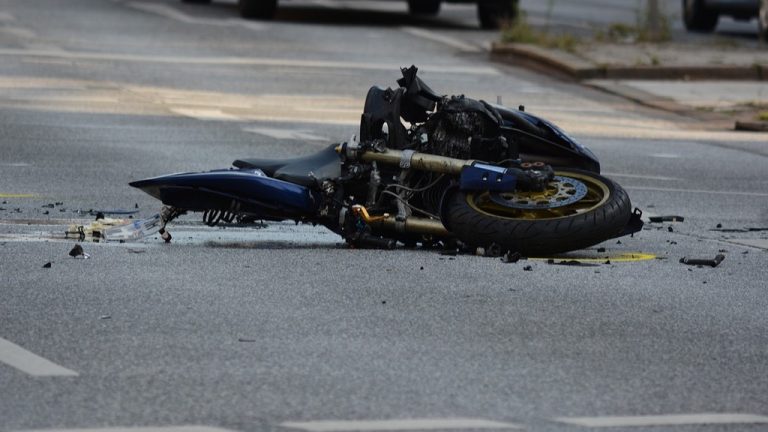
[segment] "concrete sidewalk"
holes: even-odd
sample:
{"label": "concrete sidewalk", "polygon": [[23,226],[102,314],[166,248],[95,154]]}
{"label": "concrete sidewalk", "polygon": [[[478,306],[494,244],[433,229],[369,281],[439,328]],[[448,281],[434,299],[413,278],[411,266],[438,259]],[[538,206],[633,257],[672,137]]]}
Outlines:
{"label": "concrete sidewalk", "polygon": [[624,97],[644,105],[704,120],[715,128],[734,128],[737,122],[751,130],[768,130],[768,122],[758,120],[768,109],[768,46],[755,49],[730,40],[724,41],[713,37],[711,43],[674,42],[657,44],[641,43],[580,42],[571,52],[536,45],[497,42],[492,45],[491,55],[494,60],[544,71],[570,79],[576,79],[589,86]]}

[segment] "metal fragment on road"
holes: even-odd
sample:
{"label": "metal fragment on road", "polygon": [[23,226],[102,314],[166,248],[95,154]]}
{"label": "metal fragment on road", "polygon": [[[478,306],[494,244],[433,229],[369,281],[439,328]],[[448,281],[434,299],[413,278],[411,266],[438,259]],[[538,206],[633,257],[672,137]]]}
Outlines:
{"label": "metal fragment on road", "polygon": [[697,259],[684,257],[680,259],[680,263],[688,265],[704,266],[717,267],[725,258],[725,256],[721,254],[717,254],[714,259]]}
{"label": "metal fragment on road", "polygon": [[304,430],[310,432],[335,432],[358,431],[397,431],[461,429],[521,429],[521,426],[515,424],[479,419],[447,418],[443,419],[413,419],[391,420],[330,420],[299,422],[286,422],[279,425],[284,427]]}

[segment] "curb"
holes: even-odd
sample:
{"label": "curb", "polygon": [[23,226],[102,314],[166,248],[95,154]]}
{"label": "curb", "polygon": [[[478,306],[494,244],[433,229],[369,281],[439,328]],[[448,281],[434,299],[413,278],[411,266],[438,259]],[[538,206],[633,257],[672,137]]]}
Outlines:
{"label": "curb", "polygon": [[552,72],[578,80],[599,79],[643,79],[652,80],[656,79],[711,80],[741,80],[768,81],[768,65],[734,66],[702,66],[698,65],[692,66],[597,66],[575,55],[562,51],[526,44],[492,42],[490,54],[493,60],[534,69]]}

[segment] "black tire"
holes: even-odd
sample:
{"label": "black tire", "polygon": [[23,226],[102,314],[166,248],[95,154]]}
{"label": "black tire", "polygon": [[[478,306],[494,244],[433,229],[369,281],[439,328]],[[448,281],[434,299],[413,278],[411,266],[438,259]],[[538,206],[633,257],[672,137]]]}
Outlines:
{"label": "black tire", "polygon": [[272,19],[276,13],[278,2],[278,0],[238,0],[238,6],[241,17],[248,19]]}
{"label": "black tire", "polygon": [[505,22],[516,19],[518,8],[518,0],[478,0],[477,7],[477,13],[480,24],[483,29],[497,29]]}
{"label": "black tire", "polygon": [[409,12],[410,14],[419,15],[437,15],[439,12],[441,4],[441,0],[408,0]]}
{"label": "black tire", "polygon": [[714,31],[717,25],[719,17],[718,13],[707,9],[704,4],[704,0],[682,0],[682,11],[683,21],[687,30],[695,32],[699,32],[708,33]]}
{"label": "black tire", "polygon": [[[468,193],[457,191],[448,196],[443,205],[444,225],[459,239],[470,246],[487,248],[493,245],[507,251],[517,251],[527,256],[539,256],[581,249],[614,237],[622,231],[631,216],[631,204],[627,194],[617,183],[588,171],[570,170],[557,170],[555,175],[577,179],[587,186],[591,192],[581,200],[558,209],[561,214],[556,216],[544,210],[527,211],[523,214],[513,216],[490,213],[487,209],[481,209],[478,205],[484,194]],[[580,212],[566,215],[580,206]]]}

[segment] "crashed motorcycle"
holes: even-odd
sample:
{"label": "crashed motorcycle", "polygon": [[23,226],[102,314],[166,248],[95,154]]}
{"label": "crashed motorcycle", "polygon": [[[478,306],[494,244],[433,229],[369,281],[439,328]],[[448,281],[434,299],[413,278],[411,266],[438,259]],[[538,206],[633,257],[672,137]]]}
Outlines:
{"label": "crashed motorcycle", "polygon": [[359,136],[307,156],[288,159],[236,159],[231,168],[202,172],[171,174],[129,183],[163,202],[162,226],[185,212],[201,212],[206,225],[288,220],[321,225],[342,236],[352,246],[367,248],[393,248],[395,244],[476,248],[495,254],[514,251],[533,256],[576,250],[641,230],[640,210],[632,211],[629,196],[617,183],[600,175],[600,163],[594,154],[550,122],[526,112],[523,106],[513,109],[462,96],[440,96],[417,76],[417,67],[402,69],[397,89],[372,87],[367,94],[360,124]]}

